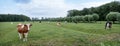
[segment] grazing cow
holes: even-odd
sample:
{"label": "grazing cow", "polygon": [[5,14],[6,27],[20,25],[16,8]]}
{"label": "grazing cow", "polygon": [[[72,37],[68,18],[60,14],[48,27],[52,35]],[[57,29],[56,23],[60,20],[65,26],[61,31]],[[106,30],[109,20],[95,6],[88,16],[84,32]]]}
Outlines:
{"label": "grazing cow", "polygon": [[61,26],[61,23],[59,22],[57,22],[57,26]]}
{"label": "grazing cow", "polygon": [[27,41],[27,39],[28,31],[29,31],[31,26],[33,25],[31,24],[18,24],[17,27],[18,32],[20,40],[21,39],[23,39],[23,41]]}
{"label": "grazing cow", "polygon": [[105,29],[111,29],[112,27],[112,22],[107,21],[105,25]]}

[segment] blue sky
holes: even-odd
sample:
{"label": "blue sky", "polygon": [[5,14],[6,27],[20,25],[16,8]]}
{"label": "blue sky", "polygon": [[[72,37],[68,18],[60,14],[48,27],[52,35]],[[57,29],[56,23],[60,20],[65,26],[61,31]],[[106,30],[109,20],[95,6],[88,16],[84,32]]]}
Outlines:
{"label": "blue sky", "polygon": [[[97,7],[106,3],[108,3],[114,0],[0,0],[0,14],[22,14],[26,15],[30,17],[39,17],[37,18],[46,17],[65,17],[67,15],[67,11],[72,9],[76,9],[80,10],[84,8]],[[116,1],[120,1],[120,0],[116,0]]]}

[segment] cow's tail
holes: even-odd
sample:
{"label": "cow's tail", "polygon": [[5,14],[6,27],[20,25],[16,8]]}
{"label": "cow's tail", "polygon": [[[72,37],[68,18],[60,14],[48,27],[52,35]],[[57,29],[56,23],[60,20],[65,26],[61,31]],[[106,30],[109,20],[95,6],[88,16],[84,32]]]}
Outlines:
{"label": "cow's tail", "polygon": [[22,34],[23,38],[25,38],[25,34],[23,32]]}

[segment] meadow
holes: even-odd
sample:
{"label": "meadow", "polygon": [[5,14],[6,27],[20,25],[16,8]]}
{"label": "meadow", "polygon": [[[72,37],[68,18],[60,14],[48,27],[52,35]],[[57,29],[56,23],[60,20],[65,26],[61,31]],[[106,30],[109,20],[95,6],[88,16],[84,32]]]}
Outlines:
{"label": "meadow", "polygon": [[[61,26],[57,26],[56,23],[57,22],[49,22],[51,23],[45,22],[40,23],[38,22],[15,22],[12,24],[9,22],[0,22],[0,46],[120,46],[120,24],[114,24],[112,25],[112,29],[110,30],[105,30],[104,28],[105,22],[89,23],[77,23],[79,24],[71,23],[66,23],[62,22],[61,24],[62,24]],[[24,42],[21,40],[19,38],[17,30],[17,27],[16,27],[18,23],[32,23],[33,27],[32,25],[30,32],[29,30],[28,39],[28,41]]]}

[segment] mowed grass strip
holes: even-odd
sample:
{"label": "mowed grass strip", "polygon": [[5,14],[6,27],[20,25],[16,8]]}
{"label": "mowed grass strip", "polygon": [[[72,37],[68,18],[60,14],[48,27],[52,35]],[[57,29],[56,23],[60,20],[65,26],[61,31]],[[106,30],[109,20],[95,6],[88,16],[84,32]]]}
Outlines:
{"label": "mowed grass strip", "polygon": [[[94,46],[109,45],[114,45],[118,46],[120,42],[119,39],[120,41],[119,37],[120,39],[119,35],[120,37],[120,27],[119,29],[120,25],[118,24],[113,24],[113,26],[112,30],[105,30],[104,27],[104,23],[106,22],[100,23],[77,23],[79,24],[71,23],[62,23],[62,26],[58,26],[57,27],[56,22],[49,22],[51,23],[44,22],[40,23],[36,22],[32,23],[34,22],[23,22],[26,23],[31,23],[34,25],[31,28],[30,32],[29,30],[28,41],[26,42],[24,42],[20,40],[19,39],[16,26],[17,26],[18,23],[21,23],[19,22],[14,22],[14,24],[10,24],[10,22],[3,22],[1,23],[0,24],[0,45],[3,46]],[[114,38],[113,36],[114,34]]]}

